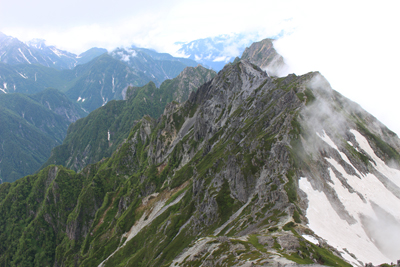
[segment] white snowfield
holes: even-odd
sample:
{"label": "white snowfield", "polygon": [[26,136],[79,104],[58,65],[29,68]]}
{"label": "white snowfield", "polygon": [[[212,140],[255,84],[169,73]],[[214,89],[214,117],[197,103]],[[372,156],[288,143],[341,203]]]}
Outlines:
{"label": "white snowfield", "polygon": [[[374,174],[361,175],[351,163],[344,153],[340,152],[334,142],[324,133],[324,136],[318,135],[324,141],[339,152],[344,161],[351,165],[361,177],[349,175],[340,164],[331,158],[325,158],[336,171],[340,172],[353,190],[347,189],[338,178],[330,167],[330,177],[333,183],[328,183],[335,191],[346,211],[357,221],[352,225],[340,217],[323,191],[314,190],[307,178],[302,177],[299,181],[299,188],[307,194],[308,202],[307,217],[309,221],[309,226],[315,233],[341,252],[343,257],[353,265],[362,266],[359,261],[366,263],[371,262],[375,265],[394,262],[400,259],[400,201]],[[376,155],[365,137],[355,130],[351,130],[360,148],[366,152],[375,162],[370,162],[374,168],[400,188],[400,171],[389,167]],[[358,260],[353,258],[350,254],[354,254]]]}

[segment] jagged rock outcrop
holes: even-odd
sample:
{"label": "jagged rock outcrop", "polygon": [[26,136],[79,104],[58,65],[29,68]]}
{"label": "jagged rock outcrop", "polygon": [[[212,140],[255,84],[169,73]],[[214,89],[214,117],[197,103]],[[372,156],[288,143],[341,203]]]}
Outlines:
{"label": "jagged rock outcrop", "polygon": [[189,97],[190,93],[196,91],[200,86],[206,82],[211,80],[216,74],[216,73],[205,68],[200,65],[196,67],[186,67],[173,81],[175,84],[172,86],[177,87],[173,97],[175,101],[182,102],[186,101]]}
{"label": "jagged rock outcrop", "polygon": [[253,43],[251,46],[246,48],[242,55],[241,59],[250,61],[251,63],[255,64],[264,70],[270,75],[275,76],[281,76],[287,72],[288,67],[285,62],[282,56],[278,54],[273,45],[274,38],[273,40],[268,38],[261,41]]}

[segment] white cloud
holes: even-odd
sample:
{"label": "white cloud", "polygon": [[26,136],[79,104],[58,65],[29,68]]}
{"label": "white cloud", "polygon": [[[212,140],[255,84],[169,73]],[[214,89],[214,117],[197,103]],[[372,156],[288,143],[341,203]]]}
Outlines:
{"label": "white cloud", "polygon": [[396,78],[400,70],[398,63],[400,61],[398,29],[400,19],[396,12],[398,5],[395,1],[385,1],[377,3],[370,1],[337,1],[333,2],[319,1],[301,2],[309,7],[302,10],[294,20],[296,27],[293,32],[276,41],[275,45],[277,49],[286,59],[291,68],[289,72],[300,74],[310,71],[320,71],[328,80],[334,89],[358,103],[369,112],[374,115],[391,129],[400,135],[400,124],[396,117],[400,112],[398,101],[400,94],[400,86]]}
{"label": "white cloud", "polygon": [[221,56],[217,57],[212,61],[217,62],[225,62],[223,61],[227,62],[230,58],[229,58],[225,56]]}
{"label": "white cloud", "polygon": [[[81,3],[77,0],[61,1],[56,5],[48,0],[39,0],[34,3],[22,0],[6,1],[4,8],[0,9],[0,31],[25,41],[35,38],[45,38],[49,43],[76,53],[80,53],[93,46],[109,48],[127,46],[133,43],[143,47],[150,47],[163,52],[176,52],[177,46],[173,44],[178,41],[186,42],[202,38],[235,32],[262,31],[265,36],[276,35],[281,31],[282,27],[286,27],[293,15],[292,0],[281,1],[249,0],[245,4],[238,0],[211,1],[183,0],[168,1],[152,0],[144,2],[138,1],[117,0],[111,5],[102,1],[95,1],[89,0]],[[21,6],[25,7],[22,11]]]}

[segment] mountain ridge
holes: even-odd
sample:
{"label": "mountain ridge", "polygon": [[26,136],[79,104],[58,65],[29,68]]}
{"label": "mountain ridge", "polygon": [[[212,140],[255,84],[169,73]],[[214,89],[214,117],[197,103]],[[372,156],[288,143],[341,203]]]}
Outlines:
{"label": "mountain ridge", "polygon": [[186,67],[176,78],[164,81],[158,89],[153,81],[141,87],[128,87],[126,94],[126,100],[113,101],[94,111],[85,118],[75,123],[69,127],[66,138],[61,146],[54,148],[51,156],[43,167],[52,164],[63,165],[76,171],[80,170],[88,164],[92,164],[100,160],[104,157],[109,157],[128,135],[131,129],[145,114],[157,117],[161,115],[168,102],[175,101],[181,102],[187,99],[190,93],[196,89],[203,83],[212,78],[216,73],[201,66],[194,67]]}
{"label": "mountain ridge", "polygon": [[0,61],[11,65],[24,64],[37,64],[48,67],[55,68],[59,70],[66,69],[71,69],[77,65],[85,63],[105,52],[103,49],[92,49],[85,52],[78,56],[72,53],[58,49],[54,46],[48,46],[45,44],[45,40],[39,39],[34,39],[26,43],[24,43],[15,38],[6,35],[0,32]]}

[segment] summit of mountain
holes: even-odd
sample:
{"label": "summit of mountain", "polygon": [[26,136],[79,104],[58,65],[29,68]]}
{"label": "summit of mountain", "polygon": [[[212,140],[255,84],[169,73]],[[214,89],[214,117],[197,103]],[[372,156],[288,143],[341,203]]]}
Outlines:
{"label": "summit of mountain", "polygon": [[267,38],[257,42],[255,42],[245,49],[241,57],[241,59],[247,60],[255,64],[265,71],[270,75],[275,76],[279,76],[287,72],[288,66],[285,62],[283,57],[275,50],[273,43],[276,40]]}
{"label": "summit of mountain", "polygon": [[78,64],[84,64],[105,53],[108,53],[107,49],[95,47],[94,47],[82,53],[77,56],[77,60]]}

